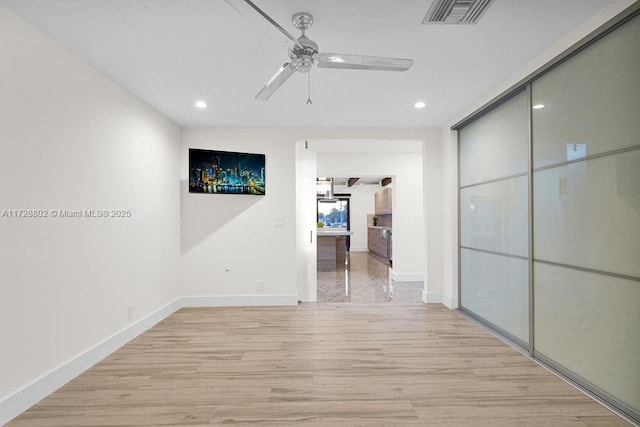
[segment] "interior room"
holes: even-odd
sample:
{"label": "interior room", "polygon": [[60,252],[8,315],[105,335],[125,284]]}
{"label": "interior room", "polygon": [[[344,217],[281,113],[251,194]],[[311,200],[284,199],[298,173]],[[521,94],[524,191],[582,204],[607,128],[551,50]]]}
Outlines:
{"label": "interior room", "polygon": [[[0,0],[0,310],[0,426],[166,425],[488,425],[619,426],[640,424],[640,186],[640,2],[632,0],[410,0],[406,1],[216,0]],[[319,214],[318,178],[333,178],[333,197],[349,201]],[[353,292],[354,282],[366,282],[369,272],[382,296]],[[340,292],[324,288],[328,270]]]}

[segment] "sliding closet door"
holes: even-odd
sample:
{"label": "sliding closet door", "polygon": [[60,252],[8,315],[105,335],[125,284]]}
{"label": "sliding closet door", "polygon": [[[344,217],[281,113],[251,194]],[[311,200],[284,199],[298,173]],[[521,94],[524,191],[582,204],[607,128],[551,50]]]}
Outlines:
{"label": "sliding closet door", "polygon": [[521,92],[460,131],[460,252],[461,306],[463,310],[496,328],[523,345],[529,342],[528,301],[528,156],[529,149],[528,112],[528,97],[526,92]]}
{"label": "sliding closet door", "polygon": [[640,12],[636,12],[597,39],[522,86],[521,92],[457,128],[459,135],[460,301],[462,309],[520,345],[528,347],[533,356],[591,391],[635,419],[640,421]]}
{"label": "sliding closet door", "polygon": [[532,110],[534,214],[534,331],[536,355],[569,375],[619,401],[637,415],[640,411],[640,17],[636,17],[532,83],[532,99],[537,108]]}

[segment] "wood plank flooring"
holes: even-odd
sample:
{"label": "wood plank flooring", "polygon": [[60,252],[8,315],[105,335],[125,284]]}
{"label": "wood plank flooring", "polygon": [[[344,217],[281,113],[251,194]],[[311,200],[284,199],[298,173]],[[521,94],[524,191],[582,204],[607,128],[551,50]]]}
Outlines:
{"label": "wood plank flooring", "polygon": [[455,311],[436,305],[388,305],[311,304],[292,307],[182,309],[134,340],[8,424],[12,426],[200,426],[224,424],[270,426],[510,426],[629,426],[627,422],[515,351]]}

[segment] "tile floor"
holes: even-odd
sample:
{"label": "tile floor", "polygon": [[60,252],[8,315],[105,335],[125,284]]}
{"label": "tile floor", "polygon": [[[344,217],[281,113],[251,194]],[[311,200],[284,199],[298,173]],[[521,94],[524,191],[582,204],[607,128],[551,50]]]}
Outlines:
{"label": "tile floor", "polygon": [[[422,299],[423,282],[397,282],[389,278],[389,267],[377,258],[367,252],[352,252],[347,254],[346,265],[342,268],[330,271],[318,271],[317,293],[318,303],[388,303],[411,304],[423,304]],[[393,296],[390,292],[390,285],[393,290]]]}

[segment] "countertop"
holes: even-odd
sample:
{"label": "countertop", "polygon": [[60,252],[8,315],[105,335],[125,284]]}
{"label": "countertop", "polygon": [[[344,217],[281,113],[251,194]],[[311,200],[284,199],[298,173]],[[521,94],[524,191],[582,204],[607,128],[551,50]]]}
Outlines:
{"label": "countertop", "polygon": [[325,230],[321,228],[320,227],[317,231],[317,235],[318,237],[327,236],[348,236],[353,235],[353,232],[349,231],[341,230]]}
{"label": "countertop", "polygon": [[367,228],[380,229],[386,229],[390,230],[393,228],[389,226],[370,226]]}

